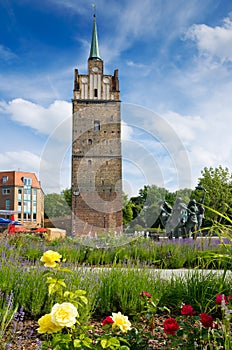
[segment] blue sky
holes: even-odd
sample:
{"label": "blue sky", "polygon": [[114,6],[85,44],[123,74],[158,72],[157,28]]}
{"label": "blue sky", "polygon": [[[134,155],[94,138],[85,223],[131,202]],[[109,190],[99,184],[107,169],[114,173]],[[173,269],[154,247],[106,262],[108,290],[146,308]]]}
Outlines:
{"label": "blue sky", "polygon": [[[194,188],[203,168],[222,165],[231,169],[232,151],[231,123],[232,111],[232,2],[225,0],[96,0],[99,44],[106,74],[113,74],[114,69],[119,69],[123,127],[123,189],[129,196],[134,195],[146,184],[153,184],[173,190],[180,188]],[[41,181],[44,192],[59,192],[70,186],[71,106],[74,68],[78,68],[80,73],[86,74],[91,39],[93,16],[92,0],[42,0],[38,2],[27,0],[0,0],[0,111],[1,133],[0,170],[18,170],[35,172]]]}

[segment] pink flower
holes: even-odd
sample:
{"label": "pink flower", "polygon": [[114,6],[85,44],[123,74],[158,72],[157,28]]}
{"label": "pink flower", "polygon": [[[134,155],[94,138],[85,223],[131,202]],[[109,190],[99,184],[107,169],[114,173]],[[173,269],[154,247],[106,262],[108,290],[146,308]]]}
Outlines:
{"label": "pink flower", "polygon": [[217,305],[221,305],[223,298],[225,302],[227,305],[228,303],[226,296],[222,294],[217,294],[215,300],[215,301]]}
{"label": "pink flower", "polygon": [[114,322],[111,316],[108,316],[103,320],[102,325],[103,326],[107,324],[111,324],[114,323]]}
{"label": "pink flower", "polygon": [[177,322],[174,318],[169,318],[165,320],[164,325],[164,331],[166,334],[170,334],[174,336],[176,332],[179,328],[179,326]]}
{"label": "pink flower", "polygon": [[185,306],[184,304],[181,310],[181,314],[183,315],[186,315],[193,316],[194,312],[194,310],[192,306],[190,305],[185,304]]}
{"label": "pink flower", "polygon": [[205,328],[211,328],[213,325],[213,320],[212,316],[205,313],[201,313],[200,316],[200,320],[202,324]]}

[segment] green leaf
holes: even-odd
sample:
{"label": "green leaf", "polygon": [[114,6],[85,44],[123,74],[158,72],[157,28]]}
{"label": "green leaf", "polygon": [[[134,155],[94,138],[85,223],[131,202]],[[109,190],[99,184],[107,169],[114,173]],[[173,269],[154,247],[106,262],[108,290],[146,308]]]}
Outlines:
{"label": "green leaf", "polygon": [[102,339],[101,341],[101,345],[103,349],[107,348],[108,344],[108,340],[106,339]]}
{"label": "green leaf", "polygon": [[74,348],[80,348],[82,345],[80,340],[79,339],[75,339],[73,342]]}
{"label": "green leaf", "polygon": [[67,268],[59,268],[58,270],[62,272],[72,273],[73,271]]}
{"label": "green leaf", "polygon": [[86,337],[83,341],[83,345],[84,345],[89,348],[92,348],[91,344],[92,346],[92,340],[90,338]]}
{"label": "green leaf", "polygon": [[88,299],[84,296],[79,296],[79,297],[84,304],[87,304],[88,303]]}
{"label": "green leaf", "polygon": [[120,346],[120,340],[119,342],[118,338],[114,337],[111,337],[108,341],[109,346],[116,346],[116,347]]}

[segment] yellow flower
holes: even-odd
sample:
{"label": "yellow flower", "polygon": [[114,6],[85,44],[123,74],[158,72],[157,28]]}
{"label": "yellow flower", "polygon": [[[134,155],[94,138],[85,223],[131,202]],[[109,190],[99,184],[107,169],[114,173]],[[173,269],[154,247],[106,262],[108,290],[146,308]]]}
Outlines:
{"label": "yellow flower", "polygon": [[76,317],[78,316],[78,312],[76,307],[71,303],[67,302],[65,302],[61,304],[56,304],[52,307],[51,314],[51,319],[54,324],[61,327],[69,327],[73,326],[76,322]]}
{"label": "yellow flower", "polygon": [[131,325],[130,321],[129,321],[127,316],[122,315],[121,312],[117,312],[119,313],[112,313],[112,318],[114,322],[112,325],[112,328],[119,327],[122,332],[126,332],[131,329]]}
{"label": "yellow flower", "polygon": [[40,327],[37,329],[38,333],[55,333],[62,329],[62,327],[55,325],[51,320],[51,314],[45,314],[45,315],[41,317],[38,321],[38,323]]}
{"label": "yellow flower", "polygon": [[59,263],[62,256],[58,253],[54,251],[50,250],[49,250],[45,252],[44,253],[42,257],[41,257],[40,261],[45,263],[44,266],[49,267],[56,267],[57,263]]}

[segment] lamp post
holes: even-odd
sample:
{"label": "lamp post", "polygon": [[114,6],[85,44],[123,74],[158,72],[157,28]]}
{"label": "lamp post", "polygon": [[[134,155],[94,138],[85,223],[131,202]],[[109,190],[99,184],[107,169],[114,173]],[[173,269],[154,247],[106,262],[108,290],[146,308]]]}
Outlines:
{"label": "lamp post", "polygon": [[76,233],[76,216],[77,198],[80,194],[78,187],[76,187],[75,191],[74,189],[72,193],[74,197],[74,203],[73,218],[73,226],[72,228],[73,234],[74,237]]}

